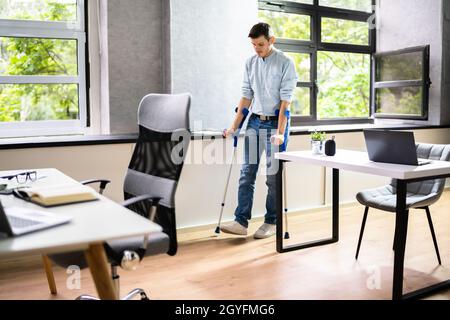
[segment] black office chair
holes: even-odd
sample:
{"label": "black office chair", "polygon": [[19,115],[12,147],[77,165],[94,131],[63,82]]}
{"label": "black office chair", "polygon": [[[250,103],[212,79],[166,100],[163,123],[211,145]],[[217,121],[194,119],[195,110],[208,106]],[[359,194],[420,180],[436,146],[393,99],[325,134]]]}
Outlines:
{"label": "black office chair", "polygon": [[[118,266],[128,270],[134,270],[139,262],[146,256],[164,253],[175,255],[177,251],[177,239],[175,213],[175,193],[190,140],[189,123],[190,95],[186,94],[176,95],[150,94],[142,99],[138,112],[139,136],[124,182],[124,191],[125,201],[123,205],[160,225],[164,231],[147,237],[135,237],[105,242],[104,247],[111,266],[111,272],[116,291],[117,299],[120,299],[119,286]],[[82,251],[69,253],[51,255],[49,258],[57,264],[65,268],[74,265],[84,268],[88,266]],[[134,289],[121,300],[129,300],[138,295],[143,299],[148,299],[147,294],[141,289]],[[104,189],[108,181],[104,180],[92,180],[85,183],[100,182],[100,190]],[[99,300],[91,296],[84,295],[77,298],[81,300]],[[50,288],[51,276],[48,271],[48,260],[46,267]]]}
{"label": "black office chair", "polygon": [[[439,265],[441,265],[441,259],[432,221],[429,207],[440,199],[444,189],[446,180],[444,179],[438,179],[407,184],[406,213],[404,214],[409,215],[409,209],[423,209],[426,213]],[[396,213],[396,181],[394,178],[390,184],[379,188],[365,190],[357,194],[357,198],[358,202],[365,206],[365,210],[362,222],[355,258],[358,259],[369,208],[373,208],[393,213]],[[450,161],[450,145],[426,144],[416,144],[418,158],[445,161]]]}

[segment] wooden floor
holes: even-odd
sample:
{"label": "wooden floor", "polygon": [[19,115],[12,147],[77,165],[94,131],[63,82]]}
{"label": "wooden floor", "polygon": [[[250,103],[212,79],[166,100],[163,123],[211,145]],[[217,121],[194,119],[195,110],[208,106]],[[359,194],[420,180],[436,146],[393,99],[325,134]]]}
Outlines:
{"label": "wooden floor", "polygon": [[[341,207],[340,220],[340,241],[336,244],[283,254],[275,253],[275,238],[263,240],[254,240],[251,235],[245,238],[222,235],[218,237],[213,236],[214,228],[179,234],[179,252],[174,258],[164,255],[146,258],[137,271],[131,272],[120,270],[122,294],[137,287],[147,290],[151,299],[200,299],[346,299],[391,299],[393,254],[392,247],[394,224],[394,215],[374,210],[369,215],[359,260],[355,261],[354,257],[363,210],[360,206]],[[412,211],[409,224],[406,254],[404,287],[406,292],[450,278],[450,192],[446,191],[440,202],[431,208],[443,262],[443,266],[438,266],[425,213],[421,211]],[[73,299],[82,293],[95,294],[95,290],[88,270],[82,270],[81,290],[69,290],[66,284],[69,276],[63,268],[54,267],[59,294],[55,296],[50,295],[39,256],[0,262],[0,299]],[[299,214],[291,214],[289,225],[293,243],[327,237],[331,231],[330,211],[316,211]],[[450,299],[450,290],[431,297],[431,299]],[[250,225],[250,231],[254,232],[261,222],[255,221]]]}

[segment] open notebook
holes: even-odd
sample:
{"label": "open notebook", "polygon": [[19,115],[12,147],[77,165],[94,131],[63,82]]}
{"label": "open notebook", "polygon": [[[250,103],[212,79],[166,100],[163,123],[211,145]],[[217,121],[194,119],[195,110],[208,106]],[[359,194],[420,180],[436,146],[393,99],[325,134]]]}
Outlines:
{"label": "open notebook", "polygon": [[46,207],[56,206],[66,204],[76,203],[97,200],[97,197],[93,189],[89,187],[81,185],[55,185],[51,186],[21,189],[13,191],[15,196],[24,200]]}

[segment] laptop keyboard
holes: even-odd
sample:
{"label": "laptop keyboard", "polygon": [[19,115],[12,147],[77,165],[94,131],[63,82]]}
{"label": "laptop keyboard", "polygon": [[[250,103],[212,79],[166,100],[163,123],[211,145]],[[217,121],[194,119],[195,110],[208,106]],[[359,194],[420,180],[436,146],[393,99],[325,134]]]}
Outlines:
{"label": "laptop keyboard", "polygon": [[418,162],[419,166],[426,165],[432,163],[432,161],[427,159],[418,159]]}
{"label": "laptop keyboard", "polygon": [[10,224],[12,228],[24,228],[34,226],[34,225],[41,224],[42,222],[26,219],[21,218],[12,216],[8,216],[8,219]]}

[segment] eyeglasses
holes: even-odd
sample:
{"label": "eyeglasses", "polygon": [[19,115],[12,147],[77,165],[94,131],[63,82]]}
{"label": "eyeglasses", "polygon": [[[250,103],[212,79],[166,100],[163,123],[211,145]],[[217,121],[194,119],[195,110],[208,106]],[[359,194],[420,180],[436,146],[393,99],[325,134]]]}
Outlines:
{"label": "eyeglasses", "polygon": [[29,172],[25,172],[13,175],[0,177],[0,179],[2,179],[11,180],[15,178],[17,182],[17,183],[21,184],[26,183],[29,179],[29,181],[34,182],[37,180],[37,172],[35,171],[31,171]]}

